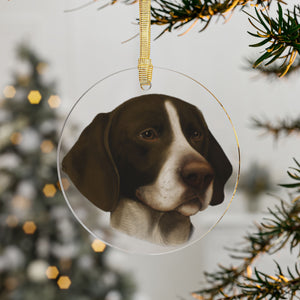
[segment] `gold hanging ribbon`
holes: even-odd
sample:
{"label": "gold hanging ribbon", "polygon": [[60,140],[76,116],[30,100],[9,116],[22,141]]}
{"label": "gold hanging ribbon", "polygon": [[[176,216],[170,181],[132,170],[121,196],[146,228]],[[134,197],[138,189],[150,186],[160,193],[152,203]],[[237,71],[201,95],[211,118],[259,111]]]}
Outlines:
{"label": "gold hanging ribbon", "polygon": [[151,15],[151,0],[139,0],[139,8],[140,30],[140,57],[138,61],[139,79],[140,85],[142,89],[147,89],[151,87],[152,75],[153,68],[150,57],[150,40],[151,32],[150,27],[151,23],[150,19]]}

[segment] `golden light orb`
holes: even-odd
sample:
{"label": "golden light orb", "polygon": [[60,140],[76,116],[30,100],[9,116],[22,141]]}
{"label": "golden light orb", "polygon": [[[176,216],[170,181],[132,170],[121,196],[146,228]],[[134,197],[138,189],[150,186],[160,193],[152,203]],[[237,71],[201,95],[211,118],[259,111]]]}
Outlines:
{"label": "golden light orb", "polygon": [[59,272],[56,266],[49,266],[46,271],[46,275],[48,279],[56,279],[58,277],[59,273]]}
{"label": "golden light orb", "polygon": [[45,140],[41,143],[40,147],[42,152],[45,153],[50,153],[54,148],[54,143],[53,145],[52,141],[48,140]]}
{"label": "golden light orb", "polygon": [[16,90],[14,86],[10,85],[9,85],[5,87],[3,91],[4,96],[7,98],[14,98],[16,93]]}
{"label": "golden light orb", "polygon": [[21,210],[29,209],[31,205],[31,201],[27,198],[24,197],[20,195],[15,195],[12,199],[12,204],[14,208]]}
{"label": "golden light orb", "polygon": [[28,95],[28,97],[27,97],[30,103],[33,104],[39,104],[42,98],[42,97],[39,91],[37,90],[31,90]]}
{"label": "golden light orb", "polygon": [[16,145],[20,144],[22,140],[22,136],[20,132],[15,132],[10,136],[10,140],[12,144]]}
{"label": "golden light orb", "polygon": [[49,106],[53,109],[54,108],[58,108],[60,106],[61,102],[61,100],[59,96],[55,95],[51,95],[48,100],[48,102]]}
{"label": "golden light orb", "polygon": [[55,186],[52,184],[46,184],[43,189],[43,192],[46,197],[52,197],[56,194],[56,190],[57,191]]}
{"label": "golden light orb", "polygon": [[34,234],[34,232],[35,232],[37,228],[34,222],[32,221],[26,221],[23,226],[23,231],[27,234]]}
{"label": "golden light orb", "polygon": [[71,283],[71,281],[69,277],[67,276],[60,276],[57,282],[58,285],[60,289],[68,289],[70,287]]}
{"label": "golden light orb", "polygon": [[[65,191],[68,190],[69,186],[70,188],[70,183],[68,179],[66,178],[62,178],[61,181],[63,188]],[[57,184],[59,189],[61,190],[61,186],[59,182]]]}
{"label": "golden light orb", "polygon": [[97,239],[95,239],[91,245],[92,249],[96,252],[103,252],[105,250],[106,246],[106,244],[101,241]]}

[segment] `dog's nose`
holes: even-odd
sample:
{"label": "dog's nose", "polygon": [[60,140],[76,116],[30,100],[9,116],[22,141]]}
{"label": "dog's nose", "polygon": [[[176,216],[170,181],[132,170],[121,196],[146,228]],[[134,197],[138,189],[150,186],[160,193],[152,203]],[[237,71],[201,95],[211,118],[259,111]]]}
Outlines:
{"label": "dog's nose", "polygon": [[184,183],[189,186],[198,190],[202,190],[205,191],[214,178],[214,172],[210,164],[201,162],[194,161],[186,163],[182,168],[181,171],[181,177]]}

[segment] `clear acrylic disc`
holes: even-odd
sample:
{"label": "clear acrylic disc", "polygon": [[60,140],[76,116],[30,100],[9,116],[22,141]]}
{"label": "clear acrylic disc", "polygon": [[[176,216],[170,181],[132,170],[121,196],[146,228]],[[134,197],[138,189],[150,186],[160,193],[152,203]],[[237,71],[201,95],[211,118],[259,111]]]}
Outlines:
{"label": "clear acrylic disc", "polygon": [[[186,75],[172,70],[154,66],[152,85],[148,91],[140,88],[138,80],[138,68],[129,68],[112,74],[98,81],[85,92],[76,102],[73,106],[64,123],[58,147],[57,161],[58,175],[64,197],[73,214],[85,229],[96,238],[109,245],[127,252],[143,254],[162,254],[181,249],[199,240],[214,228],[228,210],[237,189],[240,171],[240,149],[235,129],[229,116],[221,102],[201,83]],[[228,158],[233,170],[224,187],[224,201],[215,205],[209,205],[204,209],[188,216],[191,228],[188,238],[178,241],[165,242],[160,239],[146,239],[131,233],[142,228],[152,227],[153,232],[158,231],[151,226],[156,221],[147,215],[138,218],[140,223],[134,224],[137,218],[133,215],[131,220],[130,209],[127,211],[126,222],[131,224],[129,233],[111,225],[111,219],[116,210],[122,210],[117,206],[113,211],[100,209],[79,191],[78,184],[74,184],[66,172],[62,169],[62,162],[66,156],[77,142],[81,134],[99,113],[109,113],[126,101],[133,98],[153,94],[160,94],[177,98],[197,107],[202,113],[208,128]],[[86,168],[83,162],[72,160],[68,165],[83,164],[80,168]],[[86,139],[88,144],[87,148],[95,149],[94,141]],[[155,216],[163,214],[159,210],[154,212]],[[138,205],[138,201],[134,198],[133,205]],[[130,198],[125,203],[131,206]],[[118,215],[113,222],[118,224]],[[135,122],[134,116],[128,122]],[[86,179],[80,177],[79,182]],[[85,176],[79,172],[79,176]],[[168,209],[164,208],[164,213]],[[132,230],[131,226],[136,226]]]}

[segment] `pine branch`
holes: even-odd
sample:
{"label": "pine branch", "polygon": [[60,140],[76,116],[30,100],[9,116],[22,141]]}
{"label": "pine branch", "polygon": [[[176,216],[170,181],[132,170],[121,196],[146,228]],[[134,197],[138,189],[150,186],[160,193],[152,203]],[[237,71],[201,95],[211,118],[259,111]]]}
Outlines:
{"label": "pine branch", "polygon": [[[269,217],[256,226],[256,232],[245,236],[246,247],[242,249],[230,249],[232,258],[242,260],[242,263],[236,267],[234,266],[226,267],[219,265],[219,270],[211,273],[205,273],[206,280],[211,286],[198,291],[193,294],[196,299],[208,300],[215,299],[221,300],[240,299],[266,299],[266,295],[270,299],[284,299],[288,296],[293,299],[300,287],[300,276],[297,263],[294,273],[287,269],[289,275],[284,275],[278,263],[277,266],[277,272],[273,277],[254,268],[255,277],[252,277],[252,270],[251,266],[256,259],[264,253],[273,254],[279,251],[290,241],[290,252],[299,247],[300,241],[300,197],[298,189],[298,194],[290,204],[281,200],[281,205],[269,210]],[[288,172],[290,178],[297,182],[295,183],[284,185],[287,188],[296,188],[300,186],[300,164],[295,160],[298,168],[292,168],[294,173]],[[297,255],[300,257],[299,249]]]}
{"label": "pine branch", "polygon": [[276,124],[272,124],[271,121],[267,120],[260,120],[256,118],[252,119],[253,123],[253,126],[257,128],[264,129],[266,133],[270,133],[270,134],[274,135],[275,138],[278,138],[280,134],[289,135],[293,133],[299,134],[300,132],[300,117],[293,120],[289,119],[283,120],[279,120]]}
{"label": "pine branch", "polygon": [[[244,291],[241,298],[254,299],[264,299],[264,297],[269,296],[268,300],[269,299],[286,299],[289,295],[291,300],[293,296],[295,296],[300,287],[300,275],[297,264],[295,264],[295,276],[288,267],[288,271],[289,275],[284,275],[280,266],[276,261],[277,271],[274,277],[262,272],[255,269],[255,277],[253,278],[246,277],[246,283],[238,286]],[[286,278],[290,276],[290,279]],[[227,298],[230,299],[235,299],[233,298]]]}
{"label": "pine branch", "polygon": [[[251,24],[257,31],[256,33],[247,32],[251,35],[257,38],[264,39],[260,42],[249,46],[252,47],[260,47],[268,44],[263,53],[253,64],[254,69],[264,62],[266,67],[271,64],[280,59],[284,61],[282,63],[275,71],[281,78],[287,73],[294,62],[297,56],[300,52],[300,26],[298,18],[300,11],[300,6],[295,6],[293,12],[288,11],[284,14],[281,6],[278,2],[277,18],[275,19],[269,16],[269,14],[265,13],[261,10],[259,11],[255,8],[257,18],[248,14],[250,16],[249,21]],[[253,20],[260,24],[260,27],[256,26]]]}
{"label": "pine branch", "polygon": [[200,31],[204,31],[214,17],[221,17],[225,19],[228,13],[233,13],[235,9],[239,7],[241,8],[248,4],[259,5],[265,4],[269,6],[273,0],[227,0],[223,1],[209,0],[182,0],[175,3],[165,0],[154,0],[154,4],[151,9],[152,13],[152,24],[166,26],[165,28],[159,36],[168,31],[176,30],[193,21],[192,26],[198,21],[203,24],[203,25]]}
{"label": "pine branch", "polygon": [[[269,79],[276,79],[280,77],[280,73],[281,75],[285,70],[284,66],[281,65],[274,62],[271,66],[266,66],[262,64],[258,65],[255,69],[253,66],[255,61],[251,60],[247,60],[247,63],[248,67],[252,68],[252,70],[258,71],[259,75],[261,75],[265,76]],[[286,72],[285,78],[290,77],[290,75],[296,74],[300,69],[300,57],[297,57],[294,62],[291,66],[287,73]]]}

